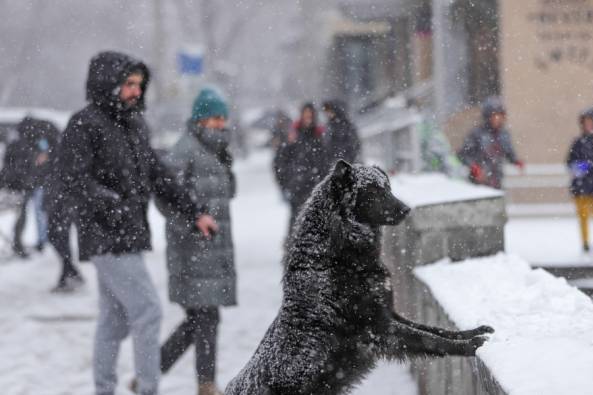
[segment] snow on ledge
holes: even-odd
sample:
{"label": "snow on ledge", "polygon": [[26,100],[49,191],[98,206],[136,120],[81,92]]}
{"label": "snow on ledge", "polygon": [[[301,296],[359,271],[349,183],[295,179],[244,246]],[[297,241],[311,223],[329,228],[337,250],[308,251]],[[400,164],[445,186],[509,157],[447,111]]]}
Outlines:
{"label": "snow on ledge", "polygon": [[392,190],[395,195],[404,202],[411,207],[415,207],[426,206],[459,201],[465,201],[492,198],[504,196],[503,192],[489,187],[472,184],[463,180],[452,179],[439,173],[414,174],[416,175],[404,174],[398,175],[391,178]]}
{"label": "snow on ledge", "polygon": [[496,331],[485,345],[478,350],[478,355],[508,395],[546,395],[569,394],[576,395],[593,394],[593,302],[581,292],[567,284],[564,279],[554,277],[542,269],[532,270],[527,262],[516,256],[500,254],[492,257],[469,260],[454,264],[444,261],[415,269],[416,276],[426,284],[452,321],[461,329],[469,329],[475,326],[485,324],[491,325]]}

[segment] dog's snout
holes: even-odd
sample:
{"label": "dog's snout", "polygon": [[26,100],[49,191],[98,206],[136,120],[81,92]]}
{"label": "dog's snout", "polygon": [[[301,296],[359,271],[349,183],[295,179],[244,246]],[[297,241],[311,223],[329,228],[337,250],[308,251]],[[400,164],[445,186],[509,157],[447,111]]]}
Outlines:
{"label": "dog's snout", "polygon": [[405,216],[406,216],[411,212],[411,208],[407,206],[404,206],[404,207],[400,209],[400,213]]}

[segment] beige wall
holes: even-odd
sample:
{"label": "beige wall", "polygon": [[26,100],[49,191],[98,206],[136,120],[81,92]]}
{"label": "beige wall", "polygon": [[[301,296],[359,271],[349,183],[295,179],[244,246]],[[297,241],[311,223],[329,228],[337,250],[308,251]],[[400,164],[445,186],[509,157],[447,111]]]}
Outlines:
{"label": "beige wall", "polygon": [[412,35],[411,43],[412,51],[412,67],[413,73],[412,78],[414,83],[418,83],[430,79],[432,76],[432,67],[433,63],[432,52],[433,43],[431,34],[416,33]]}
{"label": "beige wall", "polygon": [[501,46],[501,78],[504,97],[508,106],[509,123],[518,152],[529,163],[560,163],[564,161],[570,142],[579,132],[577,122],[578,113],[586,107],[593,105],[593,0],[500,0]]}

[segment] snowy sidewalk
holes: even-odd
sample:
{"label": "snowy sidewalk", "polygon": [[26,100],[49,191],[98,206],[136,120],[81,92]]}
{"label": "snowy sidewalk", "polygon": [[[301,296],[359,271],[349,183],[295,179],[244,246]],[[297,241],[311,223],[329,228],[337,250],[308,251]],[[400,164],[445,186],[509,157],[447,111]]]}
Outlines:
{"label": "snowy sidewalk", "polygon": [[535,266],[574,266],[593,267],[593,254],[583,254],[582,249],[578,222],[575,213],[575,217],[547,218],[512,218],[505,227],[505,245],[507,251],[520,256]]}
{"label": "snowy sidewalk", "polygon": [[[0,393],[4,395],[79,395],[92,394],[91,359],[97,300],[94,268],[89,264],[80,265],[88,282],[83,292],[71,295],[55,295],[48,293],[58,277],[58,259],[50,249],[28,261],[16,261],[0,264]],[[281,300],[281,247],[286,230],[288,213],[275,188],[270,170],[271,157],[262,153],[253,156],[247,161],[237,161],[238,195],[232,208],[237,267],[239,278],[239,307],[223,309],[219,341],[218,382],[222,387],[239,371],[250,357],[276,313]],[[165,222],[153,207],[150,213],[154,251],[146,255],[146,261],[160,294],[164,315],[161,337],[163,340],[182,318],[181,310],[167,301],[163,226]],[[415,395],[417,391],[408,370],[399,364],[382,364],[354,394],[359,395]],[[194,354],[192,349],[161,381],[161,393],[175,395],[196,394],[193,363]],[[119,365],[121,395],[129,394],[125,386],[133,374],[131,343],[128,338],[120,352]],[[0,229],[9,235],[13,220],[11,215],[0,216]],[[33,244],[32,232],[33,225],[29,224],[27,230],[29,244]]]}

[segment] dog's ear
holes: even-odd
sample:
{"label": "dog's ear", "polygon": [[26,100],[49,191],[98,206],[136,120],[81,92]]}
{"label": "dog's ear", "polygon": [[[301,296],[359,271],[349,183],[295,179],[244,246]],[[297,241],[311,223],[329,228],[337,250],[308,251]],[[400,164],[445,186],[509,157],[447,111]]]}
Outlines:
{"label": "dog's ear", "polygon": [[332,174],[332,180],[336,183],[342,183],[342,184],[351,182],[352,178],[352,165],[341,159],[336,162]]}
{"label": "dog's ear", "polygon": [[375,165],[372,167],[378,170],[378,171],[384,175],[386,179],[389,179],[389,175],[380,167]]}
{"label": "dog's ear", "polygon": [[334,191],[334,197],[336,200],[340,200],[344,193],[352,190],[353,182],[353,170],[352,165],[345,161],[341,159],[336,162],[336,163],[332,172],[331,178],[333,193]]}

